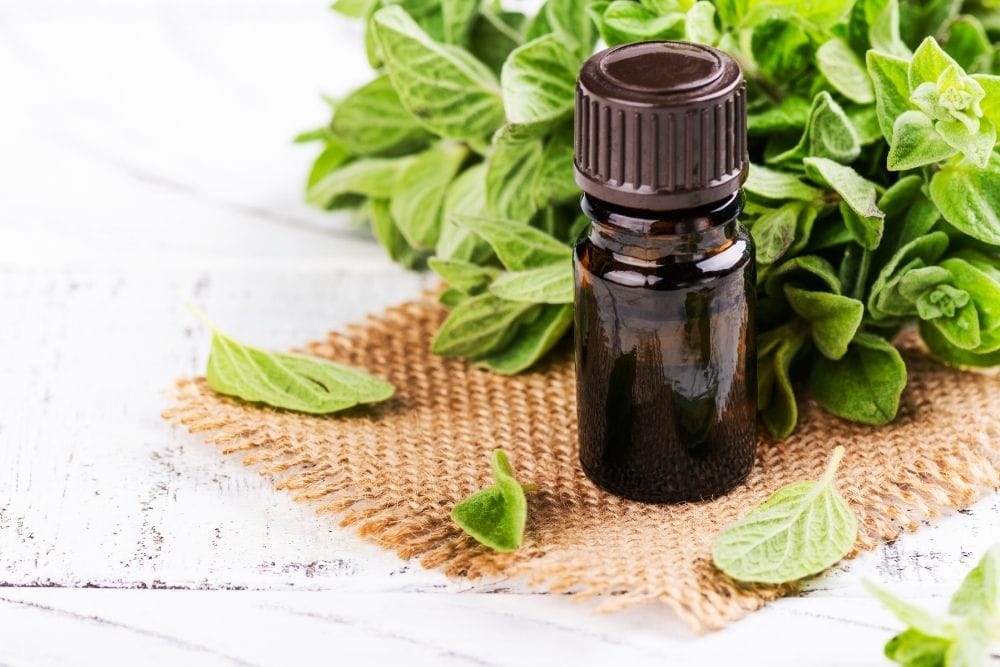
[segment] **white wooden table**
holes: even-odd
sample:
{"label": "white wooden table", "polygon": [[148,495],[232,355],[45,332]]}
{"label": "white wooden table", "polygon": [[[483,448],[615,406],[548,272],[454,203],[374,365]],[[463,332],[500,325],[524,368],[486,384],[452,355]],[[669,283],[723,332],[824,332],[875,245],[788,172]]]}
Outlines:
{"label": "white wooden table", "polygon": [[384,553],[274,490],[268,480],[159,419],[172,378],[203,370],[208,337],[183,305],[197,302],[229,333],[262,346],[288,347],[417,293],[430,279],[392,267],[375,244],[337,217],[308,210],[301,201],[302,179],[314,149],[290,145],[291,136],[326,119],[319,93],[340,94],[368,77],[356,27],[328,13],[328,0],[0,0],[0,607],[0,665],[123,664],[369,665],[740,664],[882,664],[881,647],[898,625],[860,587],[864,576],[938,608],[985,547],[1000,537],[1000,498],[996,495],[821,577],[801,597],[783,600],[719,633],[696,637],[664,608],[646,607],[607,617],[561,595],[537,595],[513,581],[455,582]]}

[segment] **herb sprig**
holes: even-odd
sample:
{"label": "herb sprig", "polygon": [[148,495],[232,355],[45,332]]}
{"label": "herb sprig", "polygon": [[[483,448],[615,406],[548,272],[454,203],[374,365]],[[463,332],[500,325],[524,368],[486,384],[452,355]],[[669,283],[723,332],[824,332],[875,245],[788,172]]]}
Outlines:
{"label": "herb sprig", "polygon": [[963,367],[1000,365],[1000,156],[996,151],[1000,114],[1000,10],[986,0],[820,0],[804,3],[782,0],[547,0],[533,17],[479,0],[336,0],[335,11],[365,20],[367,53],[377,78],[333,104],[331,123],[302,137],[324,144],[308,178],[308,201],[329,209],[347,209],[368,223],[393,260],[414,268],[429,264],[449,285],[440,299],[453,310],[433,345],[439,354],[467,357],[500,373],[518,373],[532,366],[567,333],[572,321],[569,246],[588,224],[579,211],[572,169],[573,78],[600,38],[607,45],[647,39],[686,39],[716,46],[740,61],[748,81],[751,169],[744,220],[758,246],[759,404],[764,423],[777,438],[793,432],[799,415],[795,387],[807,385],[823,408],[844,418],[877,425],[894,419],[907,378],[904,362],[890,342],[903,327],[916,321],[924,341],[935,356]]}

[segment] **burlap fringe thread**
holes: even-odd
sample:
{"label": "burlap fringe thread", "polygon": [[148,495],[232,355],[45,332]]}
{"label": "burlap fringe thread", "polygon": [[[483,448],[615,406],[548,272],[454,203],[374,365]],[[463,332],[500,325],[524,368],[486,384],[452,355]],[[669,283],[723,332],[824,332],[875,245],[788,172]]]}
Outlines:
{"label": "burlap fringe thread", "polygon": [[[839,473],[839,487],[861,522],[857,549],[871,549],[949,508],[963,508],[1000,483],[1000,379],[959,372],[932,361],[917,350],[913,340],[901,341],[910,376],[898,420],[889,427],[871,428],[838,420],[806,401],[797,433],[780,444],[761,438],[757,463],[747,483],[722,499],[696,504],[652,506],[622,500],[598,490],[585,478],[577,465],[573,367],[567,350],[536,372],[508,378],[430,354],[427,343],[445,315],[440,307],[426,299],[391,308],[381,316],[307,346],[309,353],[363,367],[395,383],[399,393],[388,403],[334,417],[311,417],[242,403],[214,394],[201,379],[178,381],[176,406],[164,412],[165,419],[203,434],[226,455],[238,454],[298,500],[314,502],[318,512],[334,514],[370,541],[454,577],[517,576],[544,590],[608,596],[601,607],[608,611],[651,600],[664,603],[697,630],[717,629],[793,589],[788,587],[738,585],[710,565],[710,540],[724,525],[741,516],[782,484],[818,477],[833,446],[844,445],[848,451]],[[529,519],[524,547],[514,554],[495,554],[463,534],[449,519],[450,508],[460,499],[491,482],[487,456],[497,446],[508,452],[521,480],[535,482],[539,490],[529,498]]]}

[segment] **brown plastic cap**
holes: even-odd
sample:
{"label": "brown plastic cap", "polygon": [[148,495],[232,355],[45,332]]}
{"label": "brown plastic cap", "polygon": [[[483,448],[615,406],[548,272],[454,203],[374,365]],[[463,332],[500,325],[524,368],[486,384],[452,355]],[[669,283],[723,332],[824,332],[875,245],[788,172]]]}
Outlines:
{"label": "brown plastic cap", "polygon": [[739,189],[745,179],[749,162],[746,145],[746,88],[739,65],[729,56],[711,47],[676,41],[632,43],[599,52],[583,63],[576,87],[574,168],[576,180],[584,192],[606,202],[633,209],[670,210],[696,207],[725,198]]}

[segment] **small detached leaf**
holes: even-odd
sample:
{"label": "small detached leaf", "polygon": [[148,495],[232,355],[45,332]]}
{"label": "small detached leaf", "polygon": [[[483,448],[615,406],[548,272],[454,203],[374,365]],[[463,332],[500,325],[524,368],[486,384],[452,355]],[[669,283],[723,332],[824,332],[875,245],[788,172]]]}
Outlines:
{"label": "small detached leaf", "polygon": [[742,519],[728,526],[713,541],[712,555],[715,565],[727,575],[740,581],[776,584],[791,582],[822,572],[842,559],[853,547],[857,534],[857,520],[836,488],[835,473],[844,454],[844,447],[836,447],[821,478],[814,482],[797,482],[782,487]]}
{"label": "small detached leaf", "polygon": [[888,641],[885,647],[885,656],[902,665],[911,666],[980,667],[989,661],[990,645],[1000,638],[1000,545],[994,545],[968,574],[952,597],[946,614],[935,614],[918,607],[867,581],[865,586],[891,612],[909,627]]}
{"label": "small detached leaf", "polygon": [[460,528],[480,543],[498,552],[513,552],[522,545],[527,516],[527,502],[524,489],[517,481],[507,455],[497,448],[492,455],[492,469],[494,484],[467,497],[452,509],[451,518]]}
{"label": "small detached leaf", "polygon": [[247,401],[263,403],[274,407],[312,414],[328,414],[366,403],[380,402],[389,398],[396,392],[393,385],[361,370],[319,358],[296,354],[273,353],[238,343],[213,328],[211,350],[206,375],[207,383],[214,391]]}

